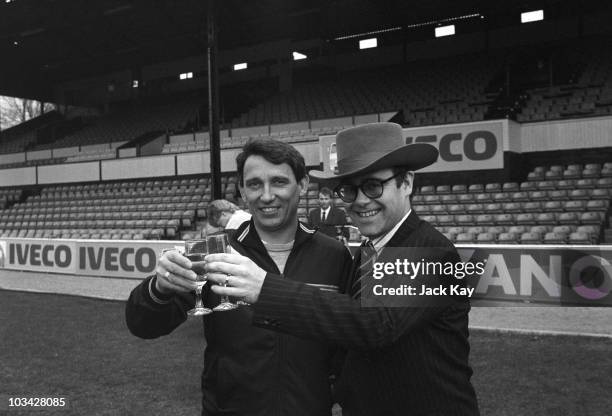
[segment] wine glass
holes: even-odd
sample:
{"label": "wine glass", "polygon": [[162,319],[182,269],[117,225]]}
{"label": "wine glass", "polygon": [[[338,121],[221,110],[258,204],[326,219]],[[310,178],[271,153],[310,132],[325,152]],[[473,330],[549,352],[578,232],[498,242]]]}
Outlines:
{"label": "wine glass", "polygon": [[[229,241],[227,234],[223,233],[206,236],[206,240],[209,254],[218,253],[224,253],[228,252]],[[238,305],[229,301],[229,296],[222,296],[220,304],[213,308],[215,312],[232,310],[238,307]],[[224,283],[223,286],[227,286]]]}
{"label": "wine glass", "polygon": [[186,240],[185,243],[185,255],[192,263],[192,270],[197,274],[196,281],[196,302],[195,307],[187,312],[190,316],[200,316],[212,313],[212,309],[204,307],[201,294],[203,287],[206,283],[206,278],[204,266],[204,259],[207,253],[207,240],[202,239]]}

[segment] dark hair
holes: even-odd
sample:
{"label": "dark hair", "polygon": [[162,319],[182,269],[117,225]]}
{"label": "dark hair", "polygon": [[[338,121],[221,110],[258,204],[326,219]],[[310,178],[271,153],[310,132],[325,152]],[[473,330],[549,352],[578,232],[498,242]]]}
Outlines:
{"label": "dark hair", "polygon": [[[395,181],[398,189],[405,180],[406,182],[405,177],[407,172],[409,172],[408,168],[402,167],[392,167],[392,171],[393,175],[398,175],[395,177]],[[413,181],[412,191],[409,197],[411,202],[412,202],[413,197],[416,189],[414,182],[414,178]]]}
{"label": "dark hair", "polygon": [[321,195],[328,196],[326,197],[332,198],[333,193],[332,192],[329,188],[326,187],[322,187],[319,191],[318,193]]}
{"label": "dark hair", "polygon": [[257,139],[248,142],[244,145],[240,154],[236,157],[237,171],[239,183],[243,187],[244,165],[249,156],[255,155],[263,157],[267,161],[273,164],[280,165],[286,162],[291,168],[297,181],[303,179],[306,175],[305,161],[302,155],[291,145],[280,141],[269,139]]}
{"label": "dark hair", "polygon": [[395,181],[398,188],[402,185],[401,184],[405,182],[405,178],[406,174],[409,170],[407,168],[403,167],[392,167],[392,172],[395,177]]}

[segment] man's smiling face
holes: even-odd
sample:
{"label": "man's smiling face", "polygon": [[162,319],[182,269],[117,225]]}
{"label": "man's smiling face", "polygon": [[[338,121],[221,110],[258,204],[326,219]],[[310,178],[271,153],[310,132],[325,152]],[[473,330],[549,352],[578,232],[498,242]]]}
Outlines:
{"label": "man's smiling face", "polygon": [[[347,211],[353,222],[359,229],[362,234],[370,238],[376,238],[388,232],[403,218],[410,208],[410,202],[409,197],[412,191],[413,177],[412,173],[409,173],[406,180],[398,187],[395,179],[390,180],[384,184],[383,192],[381,196],[377,198],[370,198],[364,195],[361,190],[358,191],[356,200],[350,204]],[[384,169],[374,172],[354,177],[346,180],[349,184],[359,185],[367,179],[372,179],[385,180],[394,175],[392,169]]]}
{"label": "man's smiling face", "polygon": [[297,222],[297,208],[301,192],[307,187],[307,179],[298,182],[290,166],[286,163],[274,164],[257,155],[252,155],[247,158],[244,165],[243,178],[244,186],[240,188],[240,192],[248,206],[257,227],[268,232],[272,232],[284,230]]}

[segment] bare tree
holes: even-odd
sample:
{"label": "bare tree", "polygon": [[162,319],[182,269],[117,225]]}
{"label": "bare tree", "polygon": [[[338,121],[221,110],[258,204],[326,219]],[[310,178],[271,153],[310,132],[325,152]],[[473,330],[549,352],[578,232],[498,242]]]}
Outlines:
{"label": "bare tree", "polygon": [[38,101],[13,97],[0,96],[0,131],[23,122],[52,110],[56,107],[50,103],[42,103]]}

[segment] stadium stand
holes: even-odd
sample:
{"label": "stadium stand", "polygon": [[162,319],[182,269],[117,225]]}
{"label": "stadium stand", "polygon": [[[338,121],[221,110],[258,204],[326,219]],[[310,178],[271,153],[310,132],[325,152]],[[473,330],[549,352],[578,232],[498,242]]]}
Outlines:
{"label": "stadium stand", "polygon": [[[39,193],[24,196],[21,189],[3,189],[0,198],[4,208],[0,213],[0,228],[3,236],[78,238],[181,238],[182,233],[198,233],[206,214],[206,206],[211,197],[208,177],[199,177],[51,186],[42,188]],[[463,185],[452,188],[448,185],[424,186],[414,196],[415,211],[433,223],[453,241],[459,243],[583,244],[601,243],[609,213],[612,185],[606,178],[594,178],[594,188],[588,188],[588,200],[581,199],[583,194],[559,193],[555,187],[562,179],[552,181],[552,187],[545,191],[533,191],[524,199],[524,193],[513,191],[525,183],[499,183]],[[306,194],[299,202],[298,214],[304,221],[308,211],[318,205],[318,184],[311,183]],[[471,195],[469,188],[473,191],[485,190],[475,195],[501,195],[497,198],[512,201],[519,195],[523,201],[481,204],[471,204],[472,200],[462,198]],[[225,198],[235,200],[237,195],[236,177],[226,176],[222,181]],[[531,173],[543,170],[536,167]],[[532,182],[538,178],[530,174]],[[345,206],[338,199],[336,205]],[[558,169],[550,167],[544,172]]]}
{"label": "stadium stand", "polygon": [[307,84],[295,87],[292,91],[274,96],[232,120],[232,127],[254,126],[266,123],[287,123],[299,121],[403,110],[407,125],[422,125],[483,120],[490,104],[495,96],[485,93],[485,89],[497,71],[501,68],[500,64],[484,55],[466,55],[459,58],[447,58],[430,62],[425,61],[412,63],[408,66],[394,66],[366,71],[361,70],[343,74],[341,79]]}
{"label": "stadium stand", "polygon": [[[221,129],[221,148],[238,148],[252,138],[267,137],[292,143],[315,142],[322,135],[329,135],[356,123],[379,120],[384,113],[409,127],[482,120],[516,115],[517,120],[525,123],[556,119],[608,115],[612,106],[612,56],[605,52],[612,43],[606,40],[583,49],[570,42],[553,48],[542,56],[532,50],[527,62],[536,69],[522,73],[511,94],[503,94],[499,77],[517,68],[508,65],[502,54],[470,54],[375,68],[354,70],[307,81],[297,81],[292,89],[263,98],[242,112],[229,112],[231,121]],[[459,243],[600,243],[612,240],[612,231],[608,233],[612,184],[612,162],[582,159],[578,156],[572,161],[538,161],[529,172],[507,179],[454,182],[438,178],[416,190],[413,200],[415,211],[435,225],[452,240]],[[197,233],[205,216],[206,203],[210,200],[209,177],[186,177],[34,187],[27,190],[7,188],[0,191],[0,229],[5,236],[105,238],[181,238],[183,233]],[[210,150],[208,131],[194,128],[201,98],[189,95],[135,103],[112,103],[109,113],[95,117],[84,117],[69,128],[57,128],[53,140],[47,140],[44,129],[72,122],[55,111],[1,132],[0,154],[51,150],[64,155],[4,163],[1,168],[117,158],[121,145],[148,135],[164,138],[156,154],[170,154]],[[318,184],[311,184],[306,196],[299,203],[299,217],[305,218],[309,210],[317,205]],[[545,63],[554,55],[565,68],[552,78],[542,78],[542,69],[537,64],[541,59]],[[226,198],[235,200],[238,192],[234,178],[223,177],[223,191]],[[510,107],[504,107],[502,98],[517,98]],[[522,57],[521,53],[514,51],[514,58]],[[70,148],[75,150],[69,153],[59,152]]]}
{"label": "stadium stand", "polygon": [[36,143],[38,136],[38,132],[48,126],[52,125],[61,121],[63,117],[56,111],[52,111],[39,116],[0,132],[0,154],[23,152]]}
{"label": "stadium stand", "polygon": [[[595,44],[571,44],[563,49],[554,53],[556,59],[566,63],[570,69],[565,77],[557,77],[555,84],[526,90],[527,101],[517,116],[517,121],[522,122],[540,121],[590,116],[600,116],[612,114],[612,79],[611,74],[612,58],[608,53],[601,53],[612,44],[609,39],[601,39]],[[576,171],[569,168],[569,172],[560,172],[565,177],[572,177]],[[544,62],[540,60],[540,70],[544,70]]]}
{"label": "stadium stand", "polygon": [[104,144],[129,141],[147,133],[158,131],[165,133],[169,131],[180,130],[195,119],[199,101],[195,98],[185,98],[181,100],[169,99],[165,102],[160,103],[116,104],[109,113],[99,117],[92,117],[85,121],[85,125],[80,129],[50,144],[36,146],[33,150],[40,150],[52,147],[56,148]]}
{"label": "stadium stand", "polygon": [[[566,186],[567,181],[562,178],[540,181],[549,172],[565,172],[569,170],[581,173],[577,178],[581,178],[582,169],[573,164],[565,166],[535,167],[527,176],[527,181],[519,183],[514,182],[464,185],[451,187],[426,185],[421,187],[413,198],[415,211],[435,224],[453,241],[459,243],[479,242],[484,243],[509,243],[538,244],[543,242],[553,244],[583,244],[588,242],[593,245],[604,241],[603,232],[608,221],[612,187],[612,183],[601,176],[602,168],[597,164],[589,164],[589,180],[578,179],[571,185],[577,188],[569,192],[557,188]],[[486,195],[492,195],[494,201],[506,201],[472,204],[471,194],[484,201]],[[542,189],[526,192],[514,192],[518,189]],[[453,188],[452,198],[446,193]],[[600,172],[597,176],[590,172]],[[485,230],[484,226],[491,227]]]}

